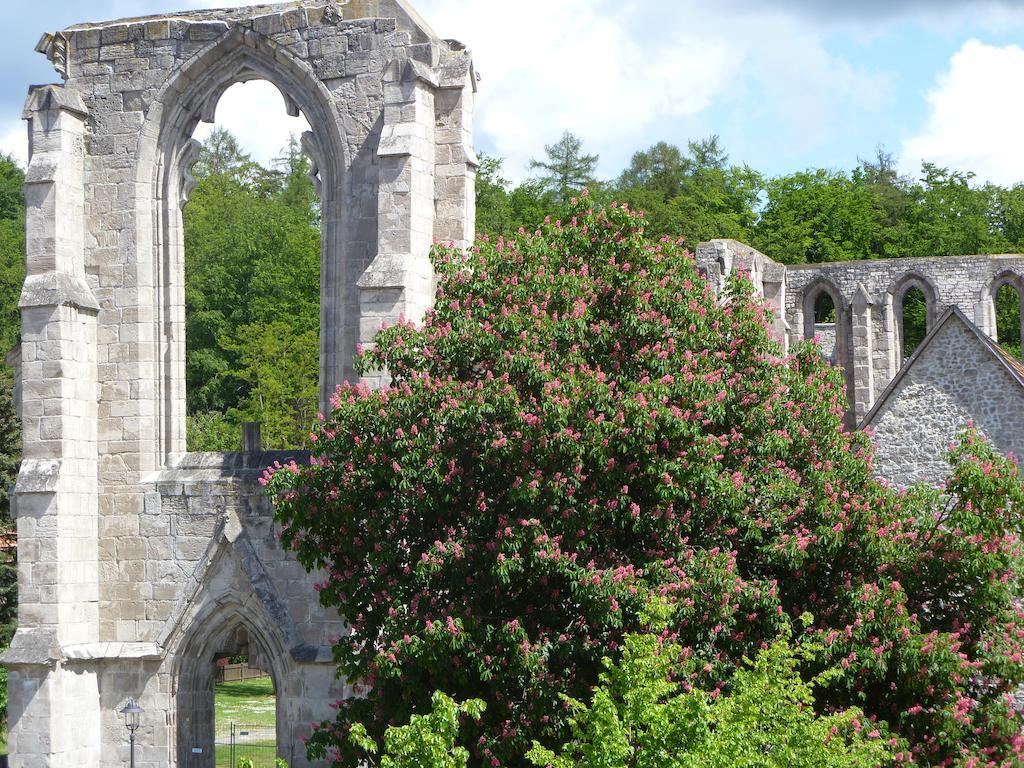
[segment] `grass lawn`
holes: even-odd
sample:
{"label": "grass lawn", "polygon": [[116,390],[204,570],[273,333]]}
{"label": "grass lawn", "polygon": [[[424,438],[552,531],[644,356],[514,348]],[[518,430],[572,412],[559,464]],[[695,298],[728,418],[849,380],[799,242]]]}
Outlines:
{"label": "grass lawn", "polygon": [[[218,745],[216,747],[216,768],[232,768],[229,756],[228,736],[232,722],[236,724],[236,758],[251,757],[258,768],[272,768],[274,759],[275,695],[271,677],[221,683],[215,686],[215,720]],[[259,726],[261,734],[241,735],[239,725],[248,726]]]}
{"label": "grass lawn", "polygon": [[275,697],[272,679],[268,676],[264,678],[216,684],[215,690],[215,708],[216,728],[218,733],[226,733],[231,723],[274,727],[275,723]]}

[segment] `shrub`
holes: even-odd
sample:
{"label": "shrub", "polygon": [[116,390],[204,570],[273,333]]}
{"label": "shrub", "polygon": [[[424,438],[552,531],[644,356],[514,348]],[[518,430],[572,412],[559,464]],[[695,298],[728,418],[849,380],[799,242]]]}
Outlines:
{"label": "shrub", "polygon": [[478,720],[485,707],[481,700],[470,700],[459,704],[439,690],[432,695],[432,711],[424,715],[412,715],[408,724],[401,726],[389,726],[384,735],[384,748],[378,760],[374,758],[381,751],[377,743],[370,738],[364,726],[356,723],[349,732],[349,742],[366,754],[368,764],[383,768],[465,768],[469,755],[468,750],[455,744],[459,729],[460,717],[465,716]]}
{"label": "shrub", "polygon": [[1015,602],[1023,492],[1017,469],[969,433],[954,453],[955,474],[947,490],[897,493],[872,479],[869,436],[844,431],[842,377],[807,343],[784,355],[770,329],[769,316],[743,278],[732,279],[721,297],[710,289],[678,242],[646,240],[643,217],[620,207],[593,212],[584,198],[571,204],[565,219],[511,240],[481,241],[467,255],[439,247],[432,256],[440,279],[435,307],[419,329],[406,323],[382,331],[359,365],[391,372],[392,384],[377,392],[356,384],[338,389],[330,416],[314,430],[312,465],[275,468],[266,476],[286,542],[308,568],[324,569],[320,599],[350,619],[351,633],[334,648],[340,672],[365,686],[363,696],[340,702],[337,721],[322,724],[309,741],[310,754],[353,767],[366,755],[347,736],[356,722],[377,742],[388,727],[428,710],[431,691],[488,703],[482,718],[462,723],[472,766],[522,765],[533,741],[553,749],[571,736],[563,694],[584,701],[628,632],[645,632],[644,611],[650,594],[671,605],[666,638],[694,660],[685,683],[708,690],[728,683],[735,669],[773,641],[787,621],[808,611],[817,619],[800,634],[823,644],[820,668],[806,664],[806,680],[834,666],[842,672],[816,691],[823,712],[861,707],[868,717],[886,721],[910,746],[901,758],[923,765],[955,760],[1005,761],[1017,754],[1020,723],[1007,698],[1022,678],[1020,615]]}
{"label": "shrub", "polygon": [[794,649],[780,637],[734,674],[727,694],[716,688],[711,693],[686,687],[674,680],[681,648],[655,634],[627,635],[621,660],[614,664],[608,659],[589,706],[569,698],[573,738],[558,754],[537,744],[527,755],[535,765],[557,768],[607,768],[613,766],[641,766],[649,768],[870,768],[893,764],[893,754],[884,725],[873,724],[856,708],[821,716],[815,713],[811,686],[801,679],[797,665],[802,658],[813,658],[819,650],[807,645]]}

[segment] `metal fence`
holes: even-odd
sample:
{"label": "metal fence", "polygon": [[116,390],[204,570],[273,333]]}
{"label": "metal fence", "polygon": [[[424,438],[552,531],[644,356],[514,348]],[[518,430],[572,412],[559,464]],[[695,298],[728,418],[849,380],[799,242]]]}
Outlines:
{"label": "metal fence", "polygon": [[274,726],[237,724],[232,722],[229,728],[222,732],[218,732],[216,742],[216,768],[240,768],[247,765],[246,760],[252,761],[252,768],[275,768],[276,746],[276,734]]}

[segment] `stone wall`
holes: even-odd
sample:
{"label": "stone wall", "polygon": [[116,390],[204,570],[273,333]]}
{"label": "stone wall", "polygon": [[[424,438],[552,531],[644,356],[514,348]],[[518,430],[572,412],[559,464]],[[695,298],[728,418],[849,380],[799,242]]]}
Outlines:
{"label": "stone wall", "polygon": [[181,209],[194,184],[190,173],[199,153],[191,134],[199,121],[211,121],[220,95],[232,84],[262,77],[278,87],[291,114],[303,113],[312,129],[302,137],[322,204],[321,401],[325,404],[339,382],[356,377],[352,362],[358,343],[370,343],[382,323],[422,317],[434,293],[428,251],[435,240],[471,243],[476,159],[471,146],[476,78],[470,54],[460,43],[439,38],[403,0],[300,1],[235,10],[201,11],[73,26],[39,41],[64,83],[32,88],[25,110],[31,140],[26,185],[27,278],[21,300],[23,338],[16,366],[25,458],[13,495],[20,544],[18,633],[3,660],[9,669],[11,766],[93,768],[126,764],[125,730],[117,711],[131,695],[145,707],[138,766],[212,768],[212,660],[217,654],[246,651],[273,676],[278,695],[278,751],[295,768],[307,765],[300,739],[315,720],[332,717],[330,702],[350,692],[345,681],[336,681],[329,647],[344,623],[317,604],[315,574],[308,574],[278,545],[272,515],[254,480],[267,456],[185,454],[184,256]]}
{"label": "stone wall", "polygon": [[1024,457],[1024,367],[1007,360],[985,340],[978,330],[971,327],[955,313],[949,313],[932,336],[868,417],[867,424],[873,431],[877,447],[875,468],[878,474],[900,488],[921,480],[936,485],[947,476],[949,468],[944,455],[959,432],[972,422],[997,450]]}
{"label": "stone wall", "polygon": [[776,327],[784,344],[788,346],[815,335],[814,304],[824,291],[832,298],[836,313],[834,332],[828,337],[829,354],[844,370],[850,407],[846,424],[851,428],[858,426],[904,363],[902,336],[902,302],[907,291],[918,287],[926,298],[929,330],[946,309],[956,307],[990,338],[997,335],[994,298],[1001,285],[1010,285],[1024,298],[1024,255],[1014,254],[1004,255],[895,259],[783,266],[745,245],[729,240],[717,240],[699,245],[695,255],[699,269],[718,287],[731,271],[743,269],[777,312]]}

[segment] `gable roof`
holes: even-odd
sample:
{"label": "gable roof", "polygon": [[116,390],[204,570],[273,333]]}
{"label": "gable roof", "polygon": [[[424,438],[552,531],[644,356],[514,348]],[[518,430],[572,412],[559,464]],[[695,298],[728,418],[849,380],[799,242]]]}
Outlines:
{"label": "gable roof", "polygon": [[958,307],[952,306],[941,315],[914,352],[900,368],[896,375],[879,396],[859,425],[859,430],[868,427],[899,387],[904,378],[919,359],[924,355],[944,326],[951,321],[959,321],[1010,374],[1020,387],[1024,390],[1024,363],[1002,347],[973,323]]}

